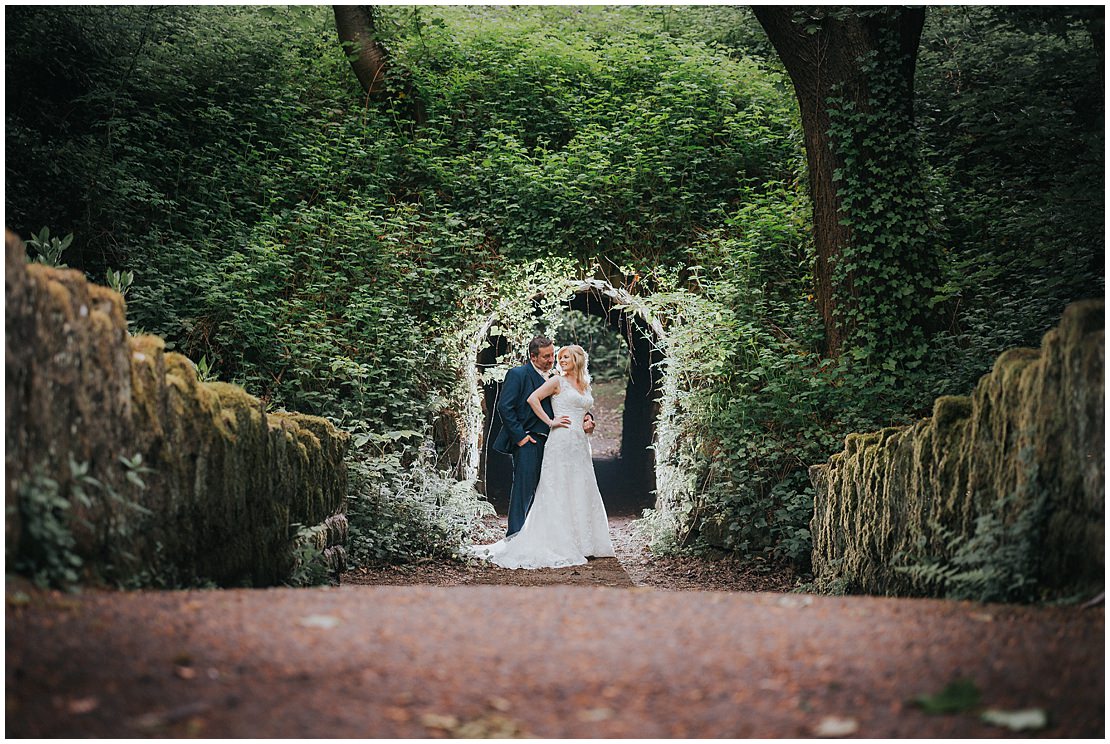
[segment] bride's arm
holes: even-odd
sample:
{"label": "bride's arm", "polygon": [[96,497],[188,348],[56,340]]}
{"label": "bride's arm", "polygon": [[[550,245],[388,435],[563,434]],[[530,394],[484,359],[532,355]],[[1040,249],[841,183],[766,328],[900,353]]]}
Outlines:
{"label": "bride's arm", "polygon": [[552,377],[545,382],[542,386],[538,388],[528,397],[527,402],[533,410],[538,418],[551,428],[557,428],[561,426],[569,426],[569,417],[563,416],[556,420],[549,419],[546,413],[542,408],[541,401],[559,390],[560,382],[560,377]]}

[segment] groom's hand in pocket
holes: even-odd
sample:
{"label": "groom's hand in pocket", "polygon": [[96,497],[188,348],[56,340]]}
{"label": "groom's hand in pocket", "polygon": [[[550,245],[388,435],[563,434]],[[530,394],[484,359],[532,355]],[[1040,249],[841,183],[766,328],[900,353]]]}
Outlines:
{"label": "groom's hand in pocket", "polygon": [[536,440],[530,435],[526,435],[525,438],[518,442],[517,446],[522,447],[529,443],[535,444]]}

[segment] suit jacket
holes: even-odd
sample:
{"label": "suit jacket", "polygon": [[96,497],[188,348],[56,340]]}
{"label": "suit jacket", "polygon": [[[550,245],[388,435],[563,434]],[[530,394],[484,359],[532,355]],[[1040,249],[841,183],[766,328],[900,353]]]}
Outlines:
{"label": "suit jacket", "polygon": [[[535,369],[529,361],[522,365],[509,370],[506,375],[497,406],[502,423],[502,428],[492,445],[494,450],[506,454],[512,454],[518,443],[529,433],[545,436],[549,433],[549,427],[540,420],[527,402],[528,397],[546,381]],[[553,417],[550,395],[541,402],[541,406],[549,417]]]}

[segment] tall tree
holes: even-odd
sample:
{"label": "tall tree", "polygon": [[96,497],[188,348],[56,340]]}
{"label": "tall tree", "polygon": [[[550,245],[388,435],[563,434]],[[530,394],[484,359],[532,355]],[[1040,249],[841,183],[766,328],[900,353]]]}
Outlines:
{"label": "tall tree", "polygon": [[388,59],[387,51],[376,37],[376,10],[374,6],[334,5],[333,9],[338,36],[353,70],[363,89],[369,98],[379,96],[385,91],[384,76]]}
{"label": "tall tree", "polygon": [[[827,8],[792,6],[755,6],[754,11],[792,80],[800,107],[814,211],[815,265],[815,296],[826,331],[826,354],[837,357],[861,330],[864,343],[888,345],[926,322],[921,308],[937,263],[922,233],[925,205],[922,197],[912,135],[914,72],[925,12],[922,7]],[[906,294],[907,279],[912,296]]]}
{"label": "tall tree", "polygon": [[398,106],[395,110],[410,118],[415,125],[421,125],[426,117],[423,101],[416,93],[410,77],[403,71],[390,70],[390,55],[382,40],[378,26],[380,12],[377,6],[358,6],[334,5],[333,10],[338,37],[354,72],[368,100],[389,101],[391,105]]}

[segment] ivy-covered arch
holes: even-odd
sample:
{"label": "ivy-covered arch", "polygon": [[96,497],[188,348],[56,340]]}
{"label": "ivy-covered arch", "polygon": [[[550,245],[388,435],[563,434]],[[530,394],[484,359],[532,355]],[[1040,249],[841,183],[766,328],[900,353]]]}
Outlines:
{"label": "ivy-covered arch", "polygon": [[[602,280],[590,279],[573,284],[570,295],[555,300],[557,306],[600,318],[625,340],[630,360],[626,388],[620,451],[618,466],[625,490],[634,492],[646,506],[655,487],[655,430],[660,408],[664,329],[649,312],[641,299]],[[493,504],[506,505],[512,476],[510,458],[489,453],[489,444],[501,429],[496,407],[505,371],[524,359],[528,333],[516,336],[506,330],[506,325],[518,325],[522,319],[504,318],[501,313],[492,313],[481,325],[471,343],[470,388],[474,394],[466,416],[465,436],[460,438],[463,450],[460,476],[473,481]],[[558,328],[550,325],[551,315],[545,317],[544,308],[555,298],[550,290],[530,293],[525,307],[531,306],[533,324],[539,322],[560,346]]]}

